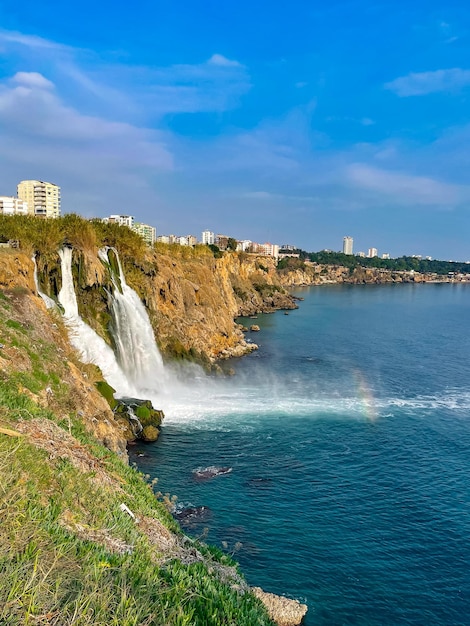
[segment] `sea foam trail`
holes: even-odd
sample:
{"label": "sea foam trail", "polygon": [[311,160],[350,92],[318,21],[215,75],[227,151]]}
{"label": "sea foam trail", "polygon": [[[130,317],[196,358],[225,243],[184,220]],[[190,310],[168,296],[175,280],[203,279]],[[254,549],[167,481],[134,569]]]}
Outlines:
{"label": "sea foam trail", "polygon": [[79,314],[76,296],[73,284],[72,267],[72,249],[67,247],[58,251],[61,260],[62,280],[62,287],[57,297],[64,310],[64,320],[69,332],[69,337],[72,344],[80,354],[83,362],[96,364],[101,370],[106,380],[116,391],[118,396],[136,396],[138,393],[136,389],[128,380],[118,363],[111,347],[90,327],[82,320]]}

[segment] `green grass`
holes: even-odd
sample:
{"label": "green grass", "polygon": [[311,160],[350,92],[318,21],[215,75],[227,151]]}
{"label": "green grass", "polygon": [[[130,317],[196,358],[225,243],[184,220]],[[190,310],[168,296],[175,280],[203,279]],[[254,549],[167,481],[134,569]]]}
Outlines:
{"label": "green grass", "polygon": [[[163,624],[168,625],[271,624],[257,600],[249,593],[239,593],[215,574],[217,567],[231,565],[229,557],[195,543],[194,547],[204,556],[198,563],[185,564],[173,557],[162,562],[155,556],[155,548],[130,517],[119,511],[120,502],[126,502],[137,515],[160,519],[178,534],[179,528],[138,472],[122,463],[115,455],[105,450],[99,451],[110,473],[119,476],[122,491],[107,487],[94,480],[93,472],[79,472],[69,460],[58,457],[51,461],[46,453],[27,442],[0,435],[0,576],[0,623],[11,625],[46,623],[65,625],[118,625]],[[114,552],[95,538],[100,530],[129,549],[122,553]],[[90,439],[75,423],[73,430],[82,439]],[[81,534],[73,531],[74,525],[84,530]]]}

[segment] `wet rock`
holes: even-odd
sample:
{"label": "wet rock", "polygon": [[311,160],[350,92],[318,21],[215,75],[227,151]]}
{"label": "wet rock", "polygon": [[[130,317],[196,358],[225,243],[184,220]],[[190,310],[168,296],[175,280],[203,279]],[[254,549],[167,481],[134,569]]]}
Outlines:
{"label": "wet rock", "polygon": [[199,481],[208,480],[213,478],[217,476],[227,474],[232,472],[232,467],[224,467],[211,466],[204,468],[198,468],[192,471],[194,478]]}
{"label": "wet rock", "polygon": [[156,427],[151,425],[148,425],[143,428],[141,435],[140,435],[143,440],[147,442],[154,442],[158,439],[160,432],[159,428]]}
{"label": "wet rock", "polygon": [[203,505],[201,506],[192,506],[177,510],[173,514],[176,520],[183,526],[189,527],[204,523],[212,517],[212,510],[208,507]]}
{"label": "wet rock", "polygon": [[162,420],[164,416],[163,411],[154,408],[150,400],[145,400],[134,398],[120,398],[115,401],[114,411],[115,415],[123,421],[125,426],[125,435],[129,443],[138,439],[148,442],[153,442],[157,440],[160,433]]}
{"label": "wet rock", "polygon": [[260,329],[259,325],[254,324],[250,326],[250,331],[252,331],[256,332],[260,331]]}

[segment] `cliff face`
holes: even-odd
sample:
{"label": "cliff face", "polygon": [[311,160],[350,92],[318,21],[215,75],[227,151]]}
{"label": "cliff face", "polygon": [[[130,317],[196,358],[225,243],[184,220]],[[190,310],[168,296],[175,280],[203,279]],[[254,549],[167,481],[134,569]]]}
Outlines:
{"label": "cliff face", "polygon": [[258,258],[251,257],[241,258],[236,254],[225,254],[220,260],[208,255],[184,259],[166,254],[156,254],[139,277],[135,271],[129,273],[128,283],[140,294],[148,309],[154,326],[156,336],[163,353],[185,356],[198,355],[211,361],[232,356],[239,356],[253,349],[252,344],[247,344],[242,333],[234,322],[234,318],[241,315],[249,315],[259,312],[270,312],[280,308],[295,308],[294,302],[276,280],[274,260],[269,258],[265,267]]}
{"label": "cliff face", "polygon": [[[234,321],[237,316],[274,311],[281,308],[295,308],[294,300],[279,283],[274,259],[227,253],[217,260],[209,250],[182,249],[169,252],[148,251],[139,259],[122,259],[127,282],[139,295],[147,308],[157,342],[164,356],[191,359],[211,363],[219,359],[242,355],[257,347],[245,341],[243,334]],[[90,326],[108,342],[113,342],[108,332],[109,316],[107,292],[112,288],[109,273],[97,259],[97,254],[74,251],[73,272],[80,314]],[[58,256],[55,262],[49,260],[47,265],[38,263],[41,288],[50,296],[57,294],[61,284]],[[18,268],[12,268],[13,276]]]}
{"label": "cliff face", "polygon": [[[60,419],[69,420],[71,415],[82,421],[86,429],[110,449],[126,458],[126,439],[124,435],[124,422],[117,421],[106,400],[96,391],[94,382],[102,377],[97,368],[81,363],[71,348],[59,314],[48,312],[41,298],[35,295],[33,263],[28,256],[20,252],[9,250],[0,252],[0,344],[0,378],[15,390],[27,396],[36,405],[57,413]],[[31,411],[25,409],[24,417],[30,417]]]}
{"label": "cliff face", "polygon": [[279,271],[278,276],[279,284],[286,288],[298,286],[303,286],[329,284],[368,284],[425,282],[428,280],[435,280],[437,276],[428,276],[416,272],[398,271],[394,272],[376,268],[370,268],[356,267],[351,272],[349,268],[343,266],[339,266],[315,264],[304,264],[303,266]]}

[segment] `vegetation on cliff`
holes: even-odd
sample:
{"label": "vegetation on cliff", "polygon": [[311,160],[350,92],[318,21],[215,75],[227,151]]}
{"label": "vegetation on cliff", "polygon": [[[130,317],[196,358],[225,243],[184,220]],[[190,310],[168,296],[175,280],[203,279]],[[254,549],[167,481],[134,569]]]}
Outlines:
{"label": "vegetation on cliff", "polygon": [[[299,251],[300,255],[300,261],[307,259],[312,262],[325,265],[336,265],[354,269],[359,267],[366,268],[374,268],[387,270],[391,272],[404,271],[411,271],[418,272],[422,274],[432,274],[445,275],[451,273],[455,273],[470,274],[470,264],[465,262],[443,261],[435,259],[426,259],[410,256],[405,256],[389,259],[384,259],[377,257],[370,258],[344,254],[340,252],[331,252],[323,251],[314,253],[310,253],[303,251]],[[287,258],[280,261],[280,268],[285,268],[289,267],[289,262]]]}
{"label": "vegetation on cliff", "polygon": [[21,273],[14,251],[1,253],[0,265],[7,268],[10,260],[17,267],[16,284],[11,282],[8,289],[0,289],[0,589],[0,623],[10,626],[22,625],[133,626],[146,624],[185,625],[227,624],[256,625],[272,624],[260,602],[252,595],[232,560],[218,551],[185,537],[164,506],[169,496],[155,497],[154,484],[125,463],[125,440],[119,423],[93,383],[100,376],[97,368],[80,363],[69,346],[60,316],[46,310],[41,300],[33,295],[29,276]]}

